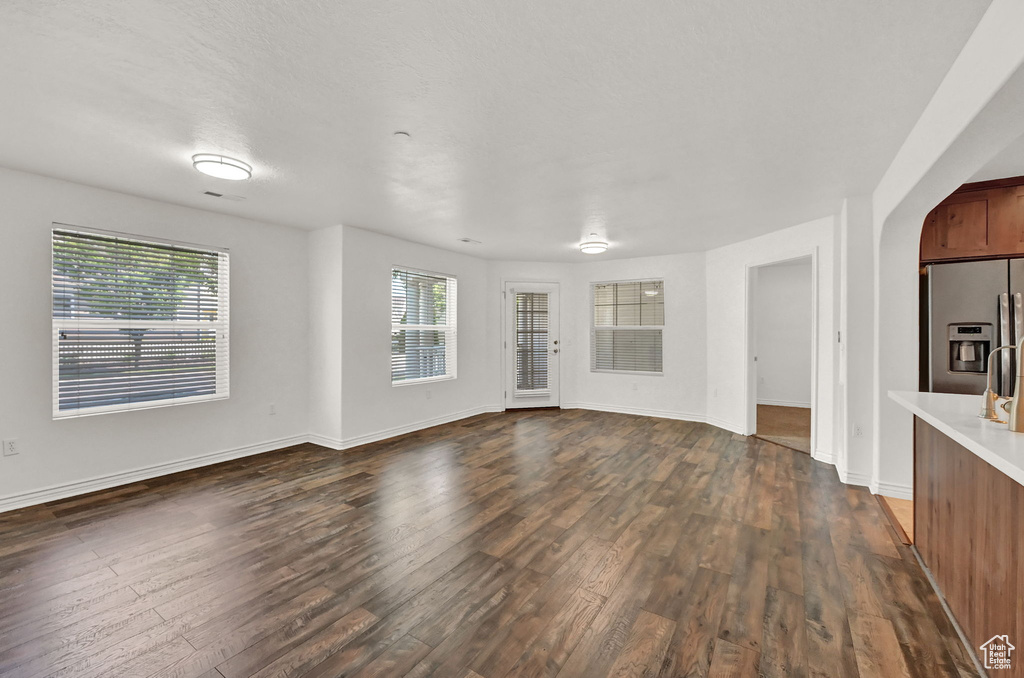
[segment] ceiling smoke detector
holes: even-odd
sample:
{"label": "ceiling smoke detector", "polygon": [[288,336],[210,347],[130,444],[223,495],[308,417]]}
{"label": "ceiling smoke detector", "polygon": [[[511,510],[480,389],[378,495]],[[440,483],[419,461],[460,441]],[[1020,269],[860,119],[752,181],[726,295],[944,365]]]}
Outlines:
{"label": "ceiling smoke detector", "polygon": [[587,241],[580,243],[579,247],[581,252],[587,254],[596,254],[605,252],[608,248],[608,243],[599,239],[596,233],[592,233]]}
{"label": "ceiling smoke detector", "polygon": [[252,167],[248,164],[239,160],[225,156],[214,154],[196,154],[192,158],[194,168],[203,173],[213,177],[236,181],[249,179],[252,174]]}

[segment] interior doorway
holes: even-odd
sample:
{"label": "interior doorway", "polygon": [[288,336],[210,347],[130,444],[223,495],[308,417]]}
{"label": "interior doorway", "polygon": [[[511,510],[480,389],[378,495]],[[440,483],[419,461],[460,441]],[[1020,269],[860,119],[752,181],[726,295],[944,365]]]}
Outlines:
{"label": "interior doorway", "polygon": [[759,266],[751,270],[753,339],[754,349],[754,388],[756,409],[755,436],[807,454],[812,454],[814,347],[814,296],[813,257],[803,257]]}
{"label": "interior doorway", "polygon": [[560,403],[559,370],[561,346],[559,342],[559,296],[557,283],[507,282],[504,290],[505,322],[504,353],[505,375],[505,408],[559,407]]}

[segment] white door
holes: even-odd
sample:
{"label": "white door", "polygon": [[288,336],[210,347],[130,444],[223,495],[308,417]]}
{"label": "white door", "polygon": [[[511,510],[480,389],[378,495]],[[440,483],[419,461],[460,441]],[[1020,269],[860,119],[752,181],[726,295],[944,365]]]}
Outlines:
{"label": "white door", "polygon": [[505,404],[507,408],[536,407],[559,407],[559,362],[561,346],[558,331],[558,283],[506,283],[505,294]]}

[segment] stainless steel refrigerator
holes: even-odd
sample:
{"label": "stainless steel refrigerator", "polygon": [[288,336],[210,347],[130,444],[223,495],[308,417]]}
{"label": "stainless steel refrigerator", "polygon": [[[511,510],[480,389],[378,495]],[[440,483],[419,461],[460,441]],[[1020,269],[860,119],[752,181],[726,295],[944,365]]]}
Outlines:
{"label": "stainless steel refrigerator", "polygon": [[[989,352],[1000,346],[1016,344],[1024,335],[1024,259],[932,264],[927,267],[927,328],[927,341],[922,343],[928,350],[928,390],[934,392],[970,394],[982,394],[986,385],[986,374]],[[1002,395],[1012,395],[1016,367],[1014,351],[1001,351],[992,357],[996,362],[994,387]]]}

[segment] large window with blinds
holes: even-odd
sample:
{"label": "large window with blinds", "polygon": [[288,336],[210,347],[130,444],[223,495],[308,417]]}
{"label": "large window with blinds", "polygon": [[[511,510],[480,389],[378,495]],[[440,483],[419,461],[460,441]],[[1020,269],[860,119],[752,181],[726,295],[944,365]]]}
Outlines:
{"label": "large window with blinds", "polygon": [[224,250],[55,224],[52,230],[52,292],[53,414],[54,419],[221,399],[229,397],[228,312],[229,254]]}
{"label": "large window with blinds", "polygon": [[663,280],[645,280],[643,281],[605,282],[592,284],[593,308],[591,338],[591,371],[662,374],[662,349],[665,312]]}
{"label": "large window with blinds", "polygon": [[391,373],[393,386],[456,378],[457,374],[457,279],[453,276],[394,267],[391,272]]}

